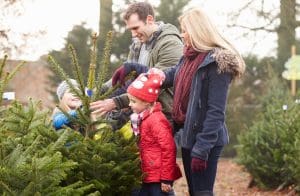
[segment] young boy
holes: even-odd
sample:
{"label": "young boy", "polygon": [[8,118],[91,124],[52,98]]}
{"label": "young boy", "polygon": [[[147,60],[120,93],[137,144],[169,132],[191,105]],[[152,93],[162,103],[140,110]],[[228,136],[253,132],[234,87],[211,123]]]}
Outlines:
{"label": "young boy", "polygon": [[[70,92],[70,88],[66,81],[62,81],[57,88],[56,92],[59,100],[59,107],[73,117],[77,116],[76,108],[77,109],[82,105],[81,100]],[[60,129],[61,128],[65,125],[71,127],[72,129],[72,126],[70,122],[70,119],[57,107],[56,107],[53,112],[52,117],[53,125],[56,130]],[[78,87],[78,84],[76,80],[72,79],[70,79],[70,81],[74,87]]]}
{"label": "young boy", "polygon": [[140,153],[142,171],[145,175],[143,179],[143,183],[138,196],[148,195],[152,196],[161,195],[168,195],[173,191],[172,189],[173,181],[181,177],[181,172],[176,163],[176,147],[173,138],[171,125],[162,112],[162,108],[160,103],[156,101],[160,91],[160,87],[162,84],[164,79],[161,75],[154,73],[150,73],[146,74],[142,74],[128,87],[127,91],[130,103],[129,105],[134,113],[132,114],[131,119],[132,127],[134,132],[139,138],[139,142],[138,142]]}

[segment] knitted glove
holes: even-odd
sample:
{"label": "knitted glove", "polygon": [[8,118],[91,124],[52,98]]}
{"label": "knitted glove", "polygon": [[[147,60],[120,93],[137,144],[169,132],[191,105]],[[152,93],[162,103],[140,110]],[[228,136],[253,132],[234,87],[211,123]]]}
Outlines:
{"label": "knitted glove", "polygon": [[119,84],[124,85],[125,83],[125,77],[132,71],[136,71],[137,74],[136,77],[140,74],[142,73],[146,73],[148,71],[148,67],[144,65],[136,63],[125,63],[119,67],[114,73],[112,77],[112,84],[114,87],[117,83],[121,83]]}
{"label": "knitted glove", "polygon": [[207,167],[207,161],[197,158],[193,157],[192,158],[191,166],[192,172],[200,172],[204,171]]}
{"label": "knitted glove", "polygon": [[115,86],[118,82],[122,85],[124,85],[125,81],[125,78],[128,73],[127,74],[124,66],[125,65],[121,65],[114,73],[112,77],[112,85]]}

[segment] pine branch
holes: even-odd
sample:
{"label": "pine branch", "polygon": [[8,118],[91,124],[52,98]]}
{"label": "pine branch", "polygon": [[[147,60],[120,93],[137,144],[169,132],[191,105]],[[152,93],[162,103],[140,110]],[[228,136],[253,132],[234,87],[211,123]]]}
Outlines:
{"label": "pine branch", "polygon": [[4,57],[1,63],[0,68],[0,80],[2,77],[3,69],[4,69],[8,56],[9,55],[4,55]]}
{"label": "pine branch", "polygon": [[0,187],[2,187],[3,191],[5,191],[12,195],[16,195],[15,194],[9,187],[9,186],[2,181],[0,179]]}
{"label": "pine branch", "polygon": [[68,48],[71,56],[72,62],[72,64],[74,68],[73,72],[73,76],[75,77],[78,82],[83,95],[85,94],[84,89],[85,89],[85,85],[83,77],[81,68],[78,62],[78,60],[76,52],[74,47],[70,44],[69,44]]}
{"label": "pine branch", "polygon": [[[94,87],[95,83],[95,73],[97,58],[96,52],[97,44],[97,35],[95,32],[92,36],[93,44],[93,48],[91,54],[90,65],[89,69],[88,84],[87,83],[88,90],[91,90],[92,91]],[[89,95],[90,96],[93,94]]]}
{"label": "pine branch", "polygon": [[11,80],[19,70],[26,62],[27,61],[23,61],[21,62],[9,73],[7,78],[7,82]]}
{"label": "pine branch", "polygon": [[105,79],[107,75],[108,69],[110,62],[110,55],[111,51],[113,34],[112,31],[109,31],[106,36],[106,38],[104,50],[102,60],[97,72],[98,74],[96,84],[96,91],[95,95],[94,100],[99,100],[99,98],[102,86],[104,83]]}
{"label": "pine branch", "polygon": [[[68,75],[61,67],[52,56],[49,55],[47,61],[48,59],[48,62],[52,67],[55,72],[64,80],[65,80],[70,88],[71,92],[75,94],[76,96],[81,97],[85,94],[84,90],[83,91],[81,87],[80,90],[80,92],[77,88],[76,89],[70,81],[70,77]],[[84,89],[84,87],[82,88]]]}
{"label": "pine branch", "polygon": [[[64,80],[65,80],[70,88],[71,92],[75,94],[77,97],[81,98],[83,102],[86,102],[85,97],[84,85],[83,85],[79,83],[80,87],[79,89],[75,88],[71,82],[70,81],[70,77],[68,75],[61,67],[51,55],[49,55],[47,61],[48,59],[48,62],[56,73]],[[78,80],[77,81],[78,83]]]}
{"label": "pine branch", "polygon": [[0,106],[2,102],[2,98],[4,90],[4,89],[8,84],[9,81],[14,77],[17,72],[25,63],[25,61],[23,61],[16,66],[11,72],[12,73],[7,72],[4,76],[4,78],[2,78],[3,70],[4,72],[4,67],[5,67],[8,56],[6,55],[5,55],[3,60],[0,66]]}
{"label": "pine branch", "polygon": [[55,152],[62,148],[63,146],[64,148],[64,146],[68,140],[71,134],[72,130],[69,128],[67,128],[54,143],[49,145],[47,148],[47,149],[50,154]]}

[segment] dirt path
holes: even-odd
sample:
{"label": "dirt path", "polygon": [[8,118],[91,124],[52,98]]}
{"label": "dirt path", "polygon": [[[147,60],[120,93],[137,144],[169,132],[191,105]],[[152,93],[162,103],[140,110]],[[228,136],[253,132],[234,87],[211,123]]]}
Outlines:
{"label": "dirt path", "polygon": [[[297,196],[294,192],[290,190],[280,191],[282,192],[274,191],[263,191],[256,188],[247,188],[249,183],[251,179],[250,175],[244,170],[243,170],[242,166],[236,164],[230,159],[221,159],[219,163],[215,186],[215,190],[214,191],[216,196],[241,196],[239,195],[246,196],[284,196],[282,195],[291,196]],[[175,182],[174,188],[177,196],[188,196],[187,187],[185,177],[183,177]],[[183,172],[182,163],[180,159],[177,160]]]}

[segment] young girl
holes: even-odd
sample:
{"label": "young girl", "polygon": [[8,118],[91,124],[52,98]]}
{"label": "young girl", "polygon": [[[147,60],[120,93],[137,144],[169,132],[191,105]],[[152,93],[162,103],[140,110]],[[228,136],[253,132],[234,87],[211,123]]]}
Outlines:
{"label": "young girl", "polygon": [[[56,92],[59,100],[59,107],[66,112],[71,116],[75,118],[77,115],[76,109],[78,109],[81,105],[82,104],[80,99],[72,94],[70,91],[70,88],[65,80],[59,84],[59,85]],[[56,107],[53,112],[52,119],[54,128],[57,130],[63,127],[64,125],[73,128],[70,119],[57,107]],[[70,79],[70,81],[74,87],[78,87],[78,84],[76,80],[72,79]]]}
{"label": "young girl", "polygon": [[133,131],[139,138],[139,142],[138,142],[140,153],[142,171],[145,175],[143,179],[143,183],[140,191],[139,196],[150,195],[148,196],[164,195],[168,195],[173,192],[172,187],[173,181],[181,177],[181,173],[179,168],[176,163],[176,147],[173,138],[171,125],[162,112],[162,108],[160,103],[156,101],[160,91],[160,87],[164,79],[160,75],[153,73],[140,75],[127,89],[129,100],[130,101],[129,105],[134,113],[132,114],[131,119]]}

